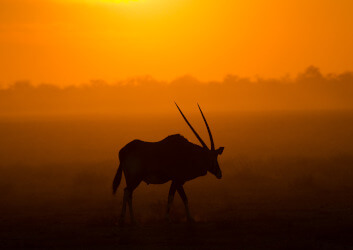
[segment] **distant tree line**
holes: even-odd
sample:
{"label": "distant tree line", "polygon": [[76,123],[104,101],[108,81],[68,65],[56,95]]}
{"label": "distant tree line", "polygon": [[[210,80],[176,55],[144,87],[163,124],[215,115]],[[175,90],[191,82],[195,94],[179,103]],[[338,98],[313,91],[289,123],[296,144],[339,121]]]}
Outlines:
{"label": "distant tree line", "polygon": [[184,76],[169,82],[162,82],[149,77],[136,78],[111,84],[101,81],[93,81],[87,84],[62,88],[54,85],[44,84],[34,86],[29,82],[17,82],[6,88],[0,90],[0,115],[27,115],[36,114],[40,115],[73,114],[101,114],[159,112],[168,112],[175,99],[186,108],[198,102],[207,106],[207,110],[211,112],[225,111],[298,110],[349,110],[353,108],[353,72],[323,75],[318,68],[311,66],[294,78],[288,77],[273,79],[266,79],[258,78],[254,80],[233,75],[228,75],[221,81],[202,82],[190,76]]}

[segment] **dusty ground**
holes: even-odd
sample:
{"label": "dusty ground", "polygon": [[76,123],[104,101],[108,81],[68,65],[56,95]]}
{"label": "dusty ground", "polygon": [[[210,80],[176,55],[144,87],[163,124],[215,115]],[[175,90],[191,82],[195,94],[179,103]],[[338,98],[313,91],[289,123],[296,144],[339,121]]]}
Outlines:
{"label": "dusty ground", "polygon": [[[115,121],[14,121],[1,123],[1,138],[0,227],[0,248],[43,248],[47,249],[78,248],[84,249],[97,248],[186,248],[279,249],[353,249],[353,145],[353,119],[350,114],[329,116],[325,115],[295,115],[290,116],[248,116],[243,120],[238,118],[215,125],[216,144],[222,142],[226,149],[220,161],[224,177],[221,181],[210,175],[186,184],[185,188],[196,223],[190,224],[185,222],[183,204],[177,196],[172,211],[173,224],[165,223],[164,218],[169,185],[140,185],[134,195],[134,208],[140,226],[135,227],[128,224],[122,228],[116,225],[121,208],[122,192],[121,186],[116,196],[111,195],[111,182],[117,167],[117,150],[128,141],[129,134],[136,134],[138,139],[149,129]],[[174,120],[162,120],[163,129],[156,131],[155,122],[148,124],[153,138],[167,134],[167,130],[179,130],[172,126]],[[191,138],[184,128],[179,131]]]}
{"label": "dusty ground", "polygon": [[228,187],[218,188],[207,195],[197,194],[202,192],[205,184],[201,182],[187,188],[189,194],[192,211],[196,219],[196,223],[191,224],[185,223],[183,207],[179,198],[176,200],[172,216],[174,222],[170,224],[163,220],[167,190],[163,188],[164,194],[155,190],[148,192],[142,190],[136,193],[135,204],[139,225],[133,226],[128,223],[124,228],[116,225],[121,203],[118,196],[116,201],[108,197],[101,197],[96,193],[90,196],[73,198],[69,200],[55,201],[56,197],[49,198],[45,201],[34,198],[31,204],[20,205],[13,209],[2,212],[0,248],[105,248],[128,247],[134,248],[149,247],[156,247],[165,248],[174,247],[197,248],[201,247],[210,249],[226,247],[230,248],[249,249],[289,248],[296,249],[306,247],[318,249],[341,249],[353,247],[352,227],[353,223],[353,215],[351,203],[353,193],[347,194],[317,190],[307,190],[298,192],[291,190],[276,192],[261,185],[247,192],[238,191],[239,185],[233,185],[238,188],[230,189]]}

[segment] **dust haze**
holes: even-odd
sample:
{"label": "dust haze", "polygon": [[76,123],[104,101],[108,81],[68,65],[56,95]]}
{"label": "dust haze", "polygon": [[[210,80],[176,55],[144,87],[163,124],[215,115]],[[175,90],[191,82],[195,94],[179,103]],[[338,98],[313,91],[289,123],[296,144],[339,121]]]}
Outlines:
{"label": "dust haze", "polygon": [[[318,69],[311,67],[294,79],[250,80],[229,76],[221,83],[201,83],[191,77],[184,77],[166,85],[150,78],[136,79],[131,82],[114,85],[98,82],[88,85],[61,89],[50,85],[33,86],[26,83],[18,83],[0,91],[0,139],[0,164],[1,230],[0,247],[24,247],[45,248],[59,247],[112,248],[121,246],[130,247],[165,247],[169,246],[217,248],[221,247],[244,248],[297,248],[305,246],[324,248],[339,248],[351,246],[350,228],[353,221],[352,207],[353,189],[353,123],[352,102],[353,73],[323,76]],[[172,134],[180,133],[193,143],[197,141],[172,103],[175,99],[207,144],[208,138],[201,116],[197,111],[196,101],[200,103],[209,122],[217,147],[224,146],[225,150],[219,161],[224,176],[220,181],[210,174],[184,184],[192,214],[198,223],[187,226],[182,201],[177,196],[172,208],[172,226],[164,223],[169,185],[139,185],[134,196],[134,210],[141,227],[120,229],[116,225],[122,204],[123,182],[115,197],[111,193],[111,184],[118,166],[118,150],[133,139],[156,141]]]}
{"label": "dust haze", "polygon": [[277,79],[266,79],[260,78],[254,79],[242,78],[235,75],[227,75],[222,82],[201,82],[195,78],[187,75],[176,79],[170,82],[162,82],[148,76],[130,79],[115,83],[108,83],[102,80],[95,80],[88,84],[84,84],[62,88],[49,84],[42,84],[35,86],[26,81],[20,81],[0,90],[0,115],[11,117],[21,115],[39,116],[74,115],[86,114],[90,115],[109,114],[121,115],[170,113],[174,111],[173,100],[181,102],[187,111],[195,111],[191,107],[197,102],[205,106],[209,112],[249,111],[298,110],[351,110],[353,106],[353,72],[323,75],[318,68],[311,66],[296,76],[292,77],[288,76]]}

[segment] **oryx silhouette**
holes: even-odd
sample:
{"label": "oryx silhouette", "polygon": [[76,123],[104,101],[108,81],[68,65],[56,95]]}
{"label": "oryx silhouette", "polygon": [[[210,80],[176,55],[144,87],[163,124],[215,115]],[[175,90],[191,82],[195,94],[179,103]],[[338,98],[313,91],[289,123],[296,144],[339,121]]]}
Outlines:
{"label": "oryx silhouette", "polygon": [[191,125],[184,115],[179,106],[175,103],[182,116],[201,144],[201,146],[192,143],[179,134],[171,135],[160,141],[156,142],[146,142],[139,140],[134,140],[129,143],[120,150],[119,155],[120,164],[113,182],[113,193],[115,194],[120,183],[123,171],[126,182],[126,188],[124,189],[123,204],[120,220],[120,224],[124,224],[127,203],[128,204],[132,223],[135,223],[132,205],[132,194],[136,187],[143,181],[149,184],[162,184],[172,180],[169,192],[167,209],[166,214],[167,219],[170,220],[169,213],[174,197],[175,192],[177,191],[184,203],[188,221],[193,221],[189,211],[188,200],[183,188],[185,182],[207,174],[207,172],[214,174],[219,180],[223,176],[218,163],[218,155],[222,154],[224,147],[215,149],[213,137],[205,117],[199,105],[198,106],[208,131],[211,144],[210,150],[205,143]]}

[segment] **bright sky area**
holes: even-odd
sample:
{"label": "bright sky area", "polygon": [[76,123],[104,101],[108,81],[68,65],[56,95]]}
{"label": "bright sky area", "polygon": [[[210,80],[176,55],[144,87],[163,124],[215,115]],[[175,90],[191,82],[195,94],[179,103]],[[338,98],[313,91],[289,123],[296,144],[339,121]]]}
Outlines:
{"label": "bright sky area", "polygon": [[125,1],[101,0],[0,0],[0,85],[6,85],[19,80],[28,80],[36,84],[43,82],[62,85],[86,83],[93,79],[101,79],[111,82],[137,76],[150,75],[154,78],[167,81],[186,74],[191,75],[201,80],[221,80],[229,73],[244,76],[280,77],[287,74],[294,75],[311,65],[317,66],[325,73],[352,70],[353,60],[353,1],[347,0],[253,0],[239,1],[219,0],[215,1],[205,0],[147,0]]}

